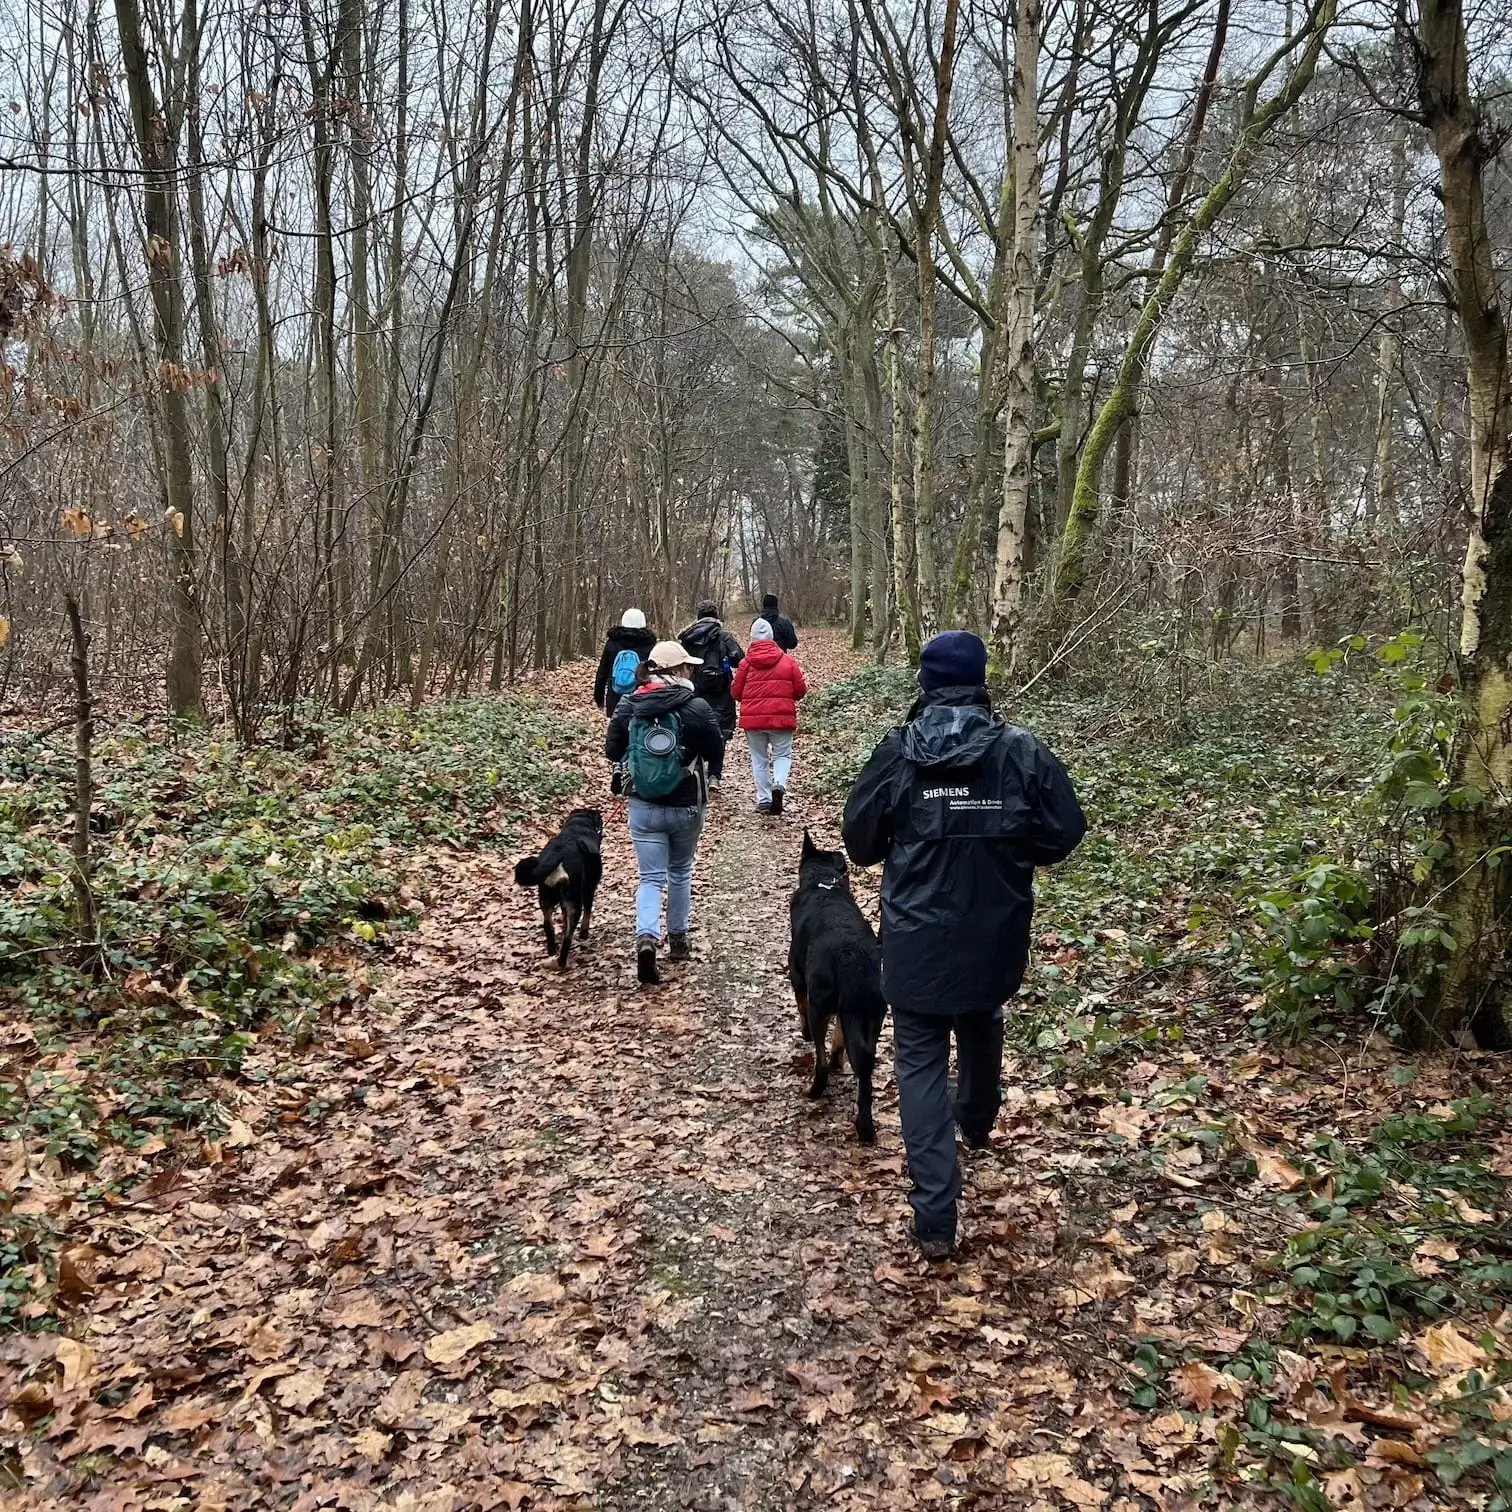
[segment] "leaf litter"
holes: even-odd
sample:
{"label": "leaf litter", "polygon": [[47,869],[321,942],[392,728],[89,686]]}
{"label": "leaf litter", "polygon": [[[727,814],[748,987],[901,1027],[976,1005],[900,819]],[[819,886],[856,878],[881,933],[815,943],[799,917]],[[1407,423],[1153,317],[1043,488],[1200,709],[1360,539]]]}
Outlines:
{"label": "leaf litter", "polygon": [[[1139,1047],[1116,1064],[1023,1057],[1007,1067],[1005,1110],[993,1149],[965,1154],[964,1243],[957,1263],[929,1268],[910,1249],[890,1045],[882,1048],[876,1147],[849,1139],[843,1090],[809,1104],[784,970],[786,907],[803,823],[832,838],[837,812],[805,786],[818,736],[801,738],[790,816],[771,822],[749,813],[738,745],[699,856],[693,960],[652,993],[633,983],[633,856],[598,763],[585,752],[587,794],[606,809],[606,880],[591,939],[561,976],[540,953],[534,899],[512,885],[507,857],[446,851],[419,858],[429,904],[381,992],[343,1003],[330,1032],[301,1047],[268,1035],[217,1090],[230,1115],[222,1138],[111,1154],[93,1199],[20,1149],[15,1204],[66,1231],[57,1331],[0,1339],[8,1497],[37,1508],[550,1509],[902,1508],[1175,1509],[1297,1505],[1426,1508],[1452,1499],[1429,1459],[1460,1430],[1452,1399],[1510,1343],[1505,1313],[1414,1329],[1388,1352],[1283,1336],[1271,1257],[1311,1221],[1287,1205],[1342,1178],[1304,1155],[1306,1137],[1386,1107],[1394,1056],[1378,1047],[1361,1056],[1343,1093],[1321,1063],[1271,1048],[1207,1058],[1196,1036]],[[821,686],[853,665],[839,636],[806,634],[803,660]],[[1422,1241],[1414,1265],[1444,1267],[1460,1260],[1463,1233]],[[1508,1213],[1478,1189],[1458,1218],[1504,1234]],[[581,715],[587,676],[575,667],[555,695],[562,711]],[[1291,1433],[1258,1443],[1256,1402]],[[1040,957],[1074,962],[1075,951],[1047,931]],[[1419,1062],[1422,1083],[1449,1088],[1447,1068]],[[857,887],[875,917],[875,877]]]}

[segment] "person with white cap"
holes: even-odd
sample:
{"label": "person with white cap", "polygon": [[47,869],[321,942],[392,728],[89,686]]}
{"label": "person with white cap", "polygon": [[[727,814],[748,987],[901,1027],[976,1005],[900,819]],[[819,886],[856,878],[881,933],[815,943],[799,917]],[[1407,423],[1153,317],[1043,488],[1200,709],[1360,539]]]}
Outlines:
{"label": "person with white cap", "polygon": [[694,691],[690,675],[698,660],[676,640],[655,643],[641,669],[639,687],[618,701],[606,733],[605,752],[610,762],[623,764],[630,834],[636,855],[639,880],[636,897],[636,961],[638,982],[652,986],[661,980],[658,964],[663,896],[672,961],[689,960],[693,872],[707,798],[706,769],[723,751],[723,739],[714,712]]}
{"label": "person with white cap", "polygon": [[753,623],[748,651],[736,673],[731,691],[740,708],[739,723],[746,736],[750,752],[758,813],[781,815],[791,772],[795,734],[798,725],[797,704],[807,693],[806,679],[796,659],[777,644],[771,623],[760,617]]}
{"label": "person with white cap", "polygon": [[[618,700],[638,687],[639,668],[656,642],[656,636],[648,629],[645,613],[637,607],[625,609],[619,624],[609,627],[595,678],[593,694],[595,704],[611,719]],[[616,764],[611,767],[611,791],[616,797],[622,793],[623,775],[620,765]]]}

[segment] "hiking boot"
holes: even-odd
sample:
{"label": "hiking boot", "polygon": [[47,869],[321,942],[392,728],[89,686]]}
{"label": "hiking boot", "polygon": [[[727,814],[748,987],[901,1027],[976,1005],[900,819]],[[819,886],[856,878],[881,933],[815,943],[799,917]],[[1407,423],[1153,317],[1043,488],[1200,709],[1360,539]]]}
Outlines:
{"label": "hiking boot", "polygon": [[710,794],[716,793],[720,790],[721,782],[721,778],[717,776],[711,776],[708,780],[707,786]]}
{"label": "hiking boot", "polygon": [[782,814],[785,795],[785,789],[781,787],[774,787],[770,809],[771,814],[778,817]]}
{"label": "hiking boot", "polygon": [[636,954],[637,958],[637,980],[642,985],[659,985],[661,978],[657,962],[658,941],[654,936],[642,935],[637,938]]}
{"label": "hiking boot", "polygon": [[922,1257],[931,1262],[941,1262],[951,1260],[956,1252],[954,1240],[943,1237],[928,1237],[916,1235],[916,1240]]}
{"label": "hiking boot", "polygon": [[672,934],[670,938],[670,959],[674,962],[685,962],[691,960],[693,954],[688,934]]}
{"label": "hiking boot", "polygon": [[772,803],[769,801],[758,801],[755,806],[755,811],[761,815],[771,815],[773,811]]}

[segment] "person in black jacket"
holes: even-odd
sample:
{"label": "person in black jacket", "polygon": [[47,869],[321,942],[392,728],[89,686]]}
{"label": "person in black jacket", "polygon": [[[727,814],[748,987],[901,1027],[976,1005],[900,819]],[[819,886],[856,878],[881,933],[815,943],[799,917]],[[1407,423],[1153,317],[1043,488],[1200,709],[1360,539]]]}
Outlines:
{"label": "person in black jacket", "polygon": [[[961,1179],[955,1151],[955,1123],[969,1147],[986,1147],[1000,1104],[1004,1004],[1019,987],[1028,961],[1035,867],[1065,860],[1085,834],[1085,820],[1071,781],[1055,756],[1032,734],[994,717],[986,684],[987,652],[981,639],[965,631],[937,634],[922,650],[919,675],[922,692],[905,725],[884,737],[859,777],[846,803],[843,832],[847,853],[858,866],[885,862],[882,895],[883,993],[892,1008],[901,1121],[911,1178],[915,1236],[930,1259],[946,1258],[954,1250]],[[947,1081],[952,1031],[956,1037],[960,1096],[952,1109]]]}
{"label": "person in black jacket", "polygon": [[[733,675],[745,654],[737,638],[723,626],[718,605],[711,600],[698,603],[696,621],[680,633],[678,640],[698,663],[692,674],[693,687],[713,711],[725,743],[734,737],[737,719],[737,708],[731,692]],[[710,764],[708,776],[711,789],[718,789],[722,781],[724,754],[722,749],[719,758]]]}
{"label": "person in black jacket", "polygon": [[777,594],[769,593],[763,596],[760,617],[766,620],[772,627],[774,640],[781,649],[788,652],[795,651],[799,643],[796,631],[791,621],[779,613],[779,600]]}
{"label": "person in black jacket", "polygon": [[[593,693],[594,702],[611,720],[618,700],[637,685],[636,673],[622,653],[634,654],[637,668],[655,644],[655,635],[648,630],[645,612],[633,607],[624,611],[620,623],[608,630],[595,678]],[[617,763],[611,766],[611,793],[616,796],[621,795],[623,784],[622,767]]]}
{"label": "person in black jacket", "polygon": [[[641,687],[619,700],[606,732],[605,751],[610,762],[625,764],[629,793],[628,824],[636,855],[639,878],[636,900],[636,952],[638,981],[652,986],[661,980],[657,960],[660,942],[662,899],[666,894],[666,919],[672,960],[689,960],[693,869],[704,816],[704,766],[723,754],[724,742],[712,710],[695,692],[687,675],[697,663],[678,641],[657,642],[643,666]],[[636,793],[634,787],[638,757],[632,754],[636,720],[643,720],[642,736],[655,719],[674,716],[678,727],[676,760],[683,770],[672,789],[659,797]]]}

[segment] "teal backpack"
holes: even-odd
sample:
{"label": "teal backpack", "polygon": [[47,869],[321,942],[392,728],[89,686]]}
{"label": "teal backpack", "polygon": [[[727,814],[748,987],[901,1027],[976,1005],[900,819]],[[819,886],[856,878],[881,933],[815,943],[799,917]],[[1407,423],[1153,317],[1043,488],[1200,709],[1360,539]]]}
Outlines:
{"label": "teal backpack", "polygon": [[655,800],[668,797],[676,791],[686,774],[681,758],[681,728],[678,714],[670,712],[653,716],[636,715],[631,719],[627,764],[631,792],[638,797]]}
{"label": "teal backpack", "polygon": [[611,688],[614,693],[621,696],[633,692],[637,685],[637,675],[641,658],[637,651],[623,648],[616,656],[612,665]]}

